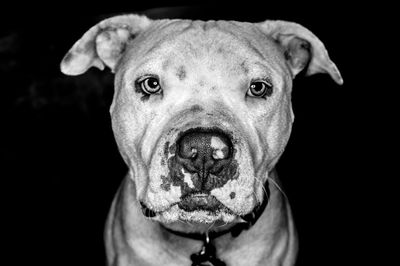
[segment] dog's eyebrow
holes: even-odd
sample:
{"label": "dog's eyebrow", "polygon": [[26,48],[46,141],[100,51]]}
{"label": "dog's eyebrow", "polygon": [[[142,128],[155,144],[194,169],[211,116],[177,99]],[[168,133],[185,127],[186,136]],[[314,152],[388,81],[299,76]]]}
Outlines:
{"label": "dog's eyebrow", "polygon": [[268,77],[271,78],[273,77],[275,72],[280,71],[275,68],[261,61],[249,61],[251,62],[244,61],[240,66],[245,72],[245,74],[251,76],[251,78],[264,78]]}

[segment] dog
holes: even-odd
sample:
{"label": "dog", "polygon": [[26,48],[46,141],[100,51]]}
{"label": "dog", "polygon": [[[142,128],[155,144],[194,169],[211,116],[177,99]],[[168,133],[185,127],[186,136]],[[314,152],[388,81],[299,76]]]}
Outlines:
{"label": "dog", "polygon": [[275,166],[288,141],[294,119],[291,103],[292,80],[302,71],[307,75],[326,72],[339,85],[344,82],[335,64],[331,61],[323,44],[311,31],[296,23],[284,21],[267,21],[256,23],[229,21],[197,21],[173,19],[152,20],[142,15],[132,14],[111,17],[90,28],[72,47],[61,62],[61,71],[68,75],[80,75],[92,67],[102,69],[108,67],[115,75],[115,93],[110,109],[112,127],[119,150],[129,169],[115,197],[106,223],[105,240],[108,265],[118,266],[139,265],[282,265],[287,266],[295,264],[298,242],[289,203],[280,188]]}

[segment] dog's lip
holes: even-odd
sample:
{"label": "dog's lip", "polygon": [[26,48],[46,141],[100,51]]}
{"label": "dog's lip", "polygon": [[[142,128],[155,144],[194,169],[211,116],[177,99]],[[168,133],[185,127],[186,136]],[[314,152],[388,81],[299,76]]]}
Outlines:
{"label": "dog's lip", "polygon": [[178,204],[178,206],[182,209],[186,211],[190,211],[203,210],[215,212],[222,209],[224,206],[222,203],[213,196],[208,194],[202,193],[193,193],[195,194],[191,194],[184,196]]}

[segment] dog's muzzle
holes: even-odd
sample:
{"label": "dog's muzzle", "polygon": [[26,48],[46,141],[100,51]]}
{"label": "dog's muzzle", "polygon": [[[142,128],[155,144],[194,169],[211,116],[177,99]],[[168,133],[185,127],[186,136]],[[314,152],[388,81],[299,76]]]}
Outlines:
{"label": "dog's muzzle", "polygon": [[232,164],[233,147],[230,138],[223,132],[216,129],[201,129],[192,129],[183,133],[177,142],[176,159],[175,163],[182,166],[184,170],[192,174],[192,179],[194,186],[194,190],[207,193],[214,188],[223,186],[236,169]]}
{"label": "dog's muzzle", "polygon": [[[213,211],[220,209],[222,205],[214,196],[209,195],[213,189],[222,187],[228,180],[237,178],[238,164],[234,158],[235,151],[232,139],[229,134],[217,128],[193,128],[180,133],[174,146],[174,155],[168,161],[168,165],[171,179],[175,181],[174,183],[180,183],[182,190],[181,202],[179,204],[180,208],[187,211],[191,211],[198,209]],[[182,169],[185,174],[182,174]]]}
{"label": "dog's muzzle", "polygon": [[189,126],[189,124],[176,125],[165,131],[158,140],[154,150],[149,173],[149,185],[142,202],[149,210],[142,208],[146,216],[165,223],[171,223],[179,220],[183,221],[203,223],[212,223],[219,220],[228,223],[234,221],[237,217],[249,213],[254,207],[257,200],[254,196],[254,176],[249,149],[239,129],[222,122],[220,126],[215,124],[204,126],[203,121],[201,125]]}

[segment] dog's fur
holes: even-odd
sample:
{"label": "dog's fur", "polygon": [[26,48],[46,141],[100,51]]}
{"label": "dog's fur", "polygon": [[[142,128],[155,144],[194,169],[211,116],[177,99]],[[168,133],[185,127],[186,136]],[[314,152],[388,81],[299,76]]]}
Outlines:
{"label": "dog's fur", "polygon": [[[102,69],[107,65],[115,74],[115,95],[110,110],[114,134],[120,151],[130,170],[122,184],[112,205],[106,228],[106,248],[109,265],[191,265],[190,255],[199,251],[202,245],[200,241],[172,234],[164,228],[185,233],[229,230],[235,224],[243,222],[241,216],[250,213],[261,201],[268,200],[268,205],[255,225],[235,238],[226,233],[214,240],[218,257],[228,265],[294,265],[298,244],[288,201],[278,189],[276,172],[274,168],[288,140],[294,118],[291,106],[292,79],[306,67],[306,75],[322,72],[327,73],[339,84],[343,82],[339,72],[329,57],[323,43],[306,28],[294,23],[282,21],[266,21],[259,23],[223,21],[151,20],[144,16],[134,15],[124,15],[106,19],[88,30],[66,55],[61,64],[62,72],[69,75],[80,75],[92,66]],[[200,182],[196,175],[178,167],[180,179],[171,174],[173,168],[171,164],[176,152],[173,145],[184,131],[199,128],[216,128],[230,136],[234,149],[235,172],[220,185],[212,185],[209,194],[225,207],[218,211],[207,211],[200,209],[188,211],[179,207],[184,193],[195,187],[196,182]],[[142,92],[140,85],[146,77],[157,77],[162,89],[160,93],[150,94]],[[248,90],[253,81],[267,82],[271,87],[271,93],[264,97],[256,97]],[[263,185],[268,180],[271,193],[269,199],[264,198]],[[142,208],[152,213],[151,218],[144,217]]]}

